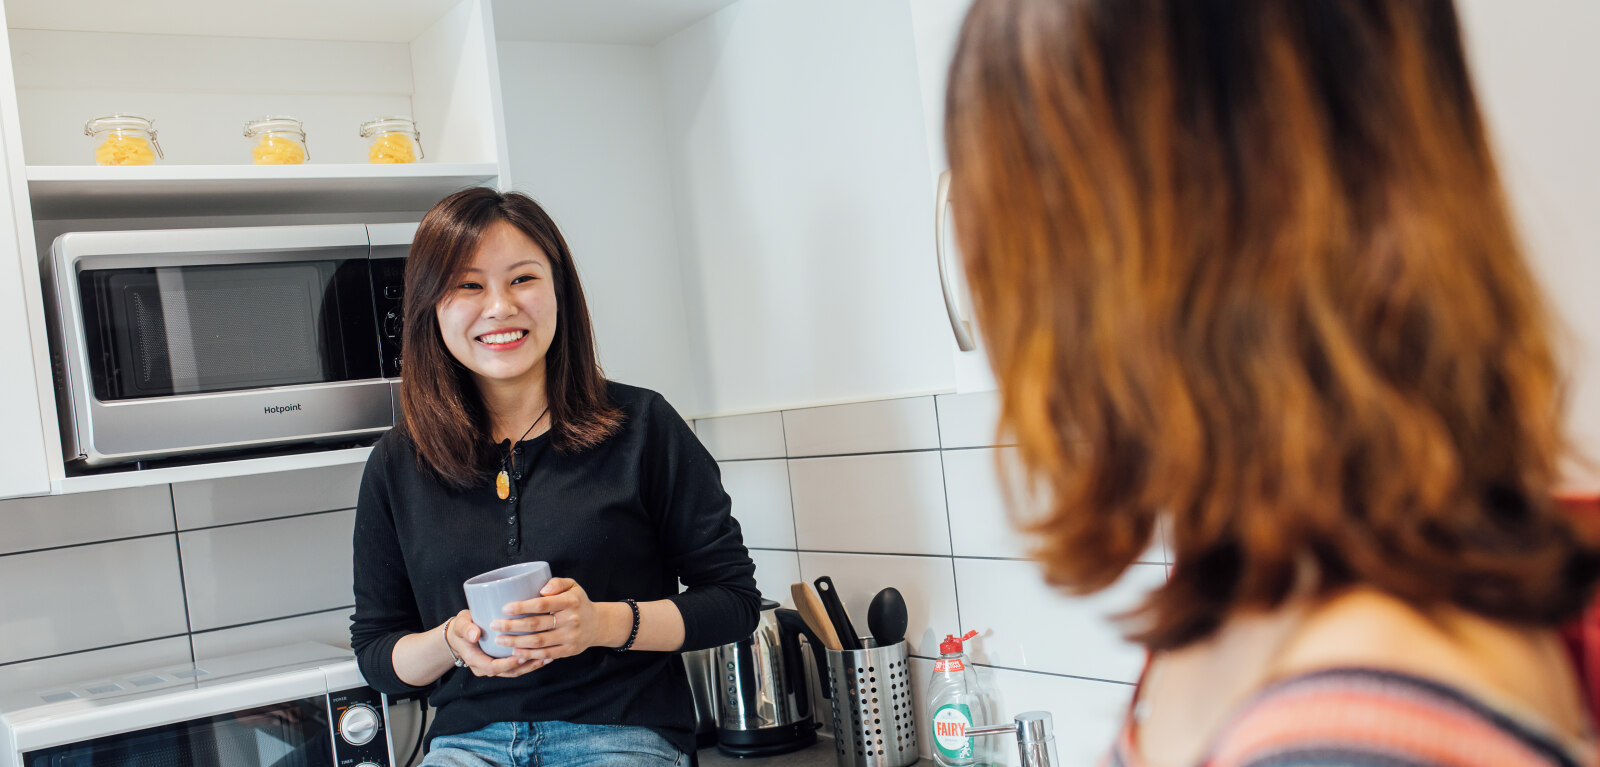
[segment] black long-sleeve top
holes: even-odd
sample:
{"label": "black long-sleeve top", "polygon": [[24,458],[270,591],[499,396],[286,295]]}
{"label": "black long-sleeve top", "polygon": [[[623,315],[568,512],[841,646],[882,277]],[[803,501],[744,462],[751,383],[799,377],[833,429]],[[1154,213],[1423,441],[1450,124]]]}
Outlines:
{"label": "black long-sleeve top", "polygon": [[[544,435],[517,444],[511,500],[499,500],[492,480],[458,493],[447,488],[419,467],[412,442],[396,430],[380,439],[369,458],[359,492],[353,545],[355,609],[351,634],[360,669],[371,686],[392,696],[426,690],[405,683],[395,674],[391,651],[400,637],[434,627],[466,607],[462,581],[483,572],[523,561],[548,561],[555,576],[575,579],[593,601],[670,599],[684,618],[684,652],[724,644],[749,636],[756,626],[759,604],[753,567],[714,461],[679,415],[656,392],[611,382],[607,392],[625,417],[620,431],[595,448],[568,454],[555,450]],[[679,654],[639,651],[619,653],[598,646],[513,679],[476,677],[468,669],[450,669],[432,688],[429,701],[438,711],[428,737],[469,732],[498,721],[557,721],[650,727],[687,752],[693,752],[694,712]]]}

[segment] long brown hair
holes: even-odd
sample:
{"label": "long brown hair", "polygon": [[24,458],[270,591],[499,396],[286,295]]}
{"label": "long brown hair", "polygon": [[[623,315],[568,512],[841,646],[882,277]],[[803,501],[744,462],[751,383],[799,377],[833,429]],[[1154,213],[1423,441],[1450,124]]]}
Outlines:
{"label": "long brown hair", "polygon": [[1454,605],[1494,619],[1547,626],[1577,613],[1600,576],[1600,551],[1548,499],[1563,444],[1558,375],[1540,295],[1521,257],[1467,71],[1454,7],[1448,0],[978,0],[965,24],[949,80],[947,126],[958,234],[1002,397],[1002,425],[1017,436],[1023,465],[1048,490],[1049,510],[1030,524],[1049,581],[1084,593],[1113,583],[1147,544],[1159,515],[1171,518],[1175,567],[1137,615],[1136,637],[1154,649],[1175,648],[1206,637],[1236,610],[1281,606],[1307,563],[1319,594],[1357,583],[1374,585],[1419,607]]}
{"label": "long brown hair", "polygon": [[577,451],[600,444],[620,427],[622,415],[608,400],[605,380],[597,360],[593,331],[582,288],[566,241],[549,215],[528,196],[480,187],[456,192],[436,204],[424,217],[417,230],[405,268],[402,401],[406,434],[415,443],[420,461],[445,483],[461,489],[488,476],[499,457],[489,440],[487,412],[471,376],[443,344],[435,308],[460,279],[488,227],[499,220],[512,224],[539,246],[550,261],[558,310],[557,326],[545,360],[551,444],[560,451]]}

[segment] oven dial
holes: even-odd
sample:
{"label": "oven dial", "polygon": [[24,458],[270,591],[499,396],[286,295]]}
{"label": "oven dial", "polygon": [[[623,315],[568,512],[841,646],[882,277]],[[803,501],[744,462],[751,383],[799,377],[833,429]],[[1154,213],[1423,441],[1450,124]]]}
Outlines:
{"label": "oven dial", "polygon": [[379,725],[378,715],[372,707],[364,704],[350,706],[341,716],[339,722],[339,731],[342,738],[351,745],[360,746],[372,741],[377,733]]}

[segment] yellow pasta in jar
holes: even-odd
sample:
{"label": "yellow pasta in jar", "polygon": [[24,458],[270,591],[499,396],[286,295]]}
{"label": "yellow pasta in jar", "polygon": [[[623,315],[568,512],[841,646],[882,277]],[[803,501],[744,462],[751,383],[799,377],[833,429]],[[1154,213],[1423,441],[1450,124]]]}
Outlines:
{"label": "yellow pasta in jar", "polygon": [[403,133],[392,132],[379,135],[373,142],[369,149],[369,162],[374,164],[411,163],[416,160],[416,155],[411,138]]}
{"label": "yellow pasta in jar", "polygon": [[268,134],[253,148],[253,163],[259,165],[284,164],[303,164],[306,159],[306,151],[301,143],[292,139]]}
{"label": "yellow pasta in jar", "polygon": [[133,165],[153,165],[155,156],[149,141],[141,137],[121,134],[113,132],[96,150],[96,162],[100,165],[114,166]]}

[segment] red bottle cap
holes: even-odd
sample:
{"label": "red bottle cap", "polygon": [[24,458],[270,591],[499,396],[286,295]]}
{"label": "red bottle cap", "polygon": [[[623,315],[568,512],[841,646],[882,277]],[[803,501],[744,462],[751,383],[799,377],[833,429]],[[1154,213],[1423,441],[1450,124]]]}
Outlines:
{"label": "red bottle cap", "polygon": [[963,652],[963,648],[964,642],[974,637],[979,633],[975,630],[970,630],[966,634],[959,638],[953,635],[947,634],[946,638],[940,643],[940,654],[954,654]]}

